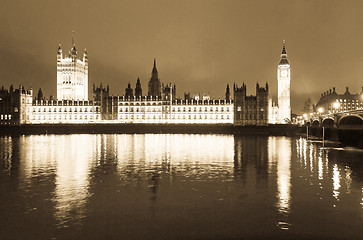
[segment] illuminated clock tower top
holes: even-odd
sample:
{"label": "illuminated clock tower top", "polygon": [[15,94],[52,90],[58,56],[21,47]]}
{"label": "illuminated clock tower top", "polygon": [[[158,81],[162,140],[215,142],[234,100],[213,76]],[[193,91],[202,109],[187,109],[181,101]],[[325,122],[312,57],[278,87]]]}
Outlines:
{"label": "illuminated clock tower top", "polygon": [[278,81],[278,100],[279,112],[278,123],[282,124],[287,123],[291,120],[291,116],[290,95],[290,90],[291,70],[289,62],[287,58],[287,54],[285,46],[285,41],[283,41],[283,47],[279,64],[278,65],[277,77]]}

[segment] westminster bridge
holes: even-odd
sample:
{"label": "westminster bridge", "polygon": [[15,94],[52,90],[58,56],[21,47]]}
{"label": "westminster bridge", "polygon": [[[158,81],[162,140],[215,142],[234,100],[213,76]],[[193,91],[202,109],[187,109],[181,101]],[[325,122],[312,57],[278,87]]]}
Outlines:
{"label": "westminster bridge", "polygon": [[329,139],[337,139],[341,142],[346,144],[353,145],[363,146],[363,109],[358,109],[354,110],[340,112],[333,112],[325,114],[319,113],[312,114],[308,117],[305,118],[305,124],[310,134],[321,137],[324,131],[325,137]]}

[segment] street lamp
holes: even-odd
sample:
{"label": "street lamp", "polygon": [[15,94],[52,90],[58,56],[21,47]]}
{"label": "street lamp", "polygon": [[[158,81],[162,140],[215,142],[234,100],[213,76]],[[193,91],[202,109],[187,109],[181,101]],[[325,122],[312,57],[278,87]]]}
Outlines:
{"label": "street lamp", "polygon": [[321,106],[318,110],[319,113],[321,114],[324,110]]}

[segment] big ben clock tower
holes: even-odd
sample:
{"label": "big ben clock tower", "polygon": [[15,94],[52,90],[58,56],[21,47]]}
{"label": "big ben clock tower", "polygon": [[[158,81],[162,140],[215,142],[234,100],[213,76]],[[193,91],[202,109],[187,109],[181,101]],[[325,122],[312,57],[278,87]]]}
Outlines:
{"label": "big ben clock tower", "polygon": [[289,122],[291,119],[290,95],[290,89],[291,71],[289,62],[287,58],[287,55],[285,47],[285,39],[283,42],[283,47],[280,61],[278,65],[277,75],[278,83],[278,106],[279,108],[277,121],[281,124],[285,124]]}

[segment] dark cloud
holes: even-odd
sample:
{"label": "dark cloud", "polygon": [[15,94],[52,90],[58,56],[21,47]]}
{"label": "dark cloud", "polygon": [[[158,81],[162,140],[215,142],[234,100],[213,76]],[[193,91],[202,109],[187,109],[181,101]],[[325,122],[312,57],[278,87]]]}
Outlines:
{"label": "dark cloud", "polygon": [[0,11],[0,30],[2,34],[0,41],[1,84],[9,85],[11,83],[43,88],[46,95],[56,95],[56,50],[60,42],[65,53],[71,46],[71,31],[75,29],[77,49],[80,54],[86,47],[89,54],[90,70],[90,86],[94,83],[110,84],[112,94],[122,94],[128,82],[134,85],[139,75],[145,93],[152,66],[153,58],[157,57],[159,76],[163,82],[176,82],[178,95],[182,96],[184,92],[207,93],[215,97],[223,97],[226,84],[246,82],[249,94],[254,94],[255,82],[269,82],[272,96],[276,97],[277,91],[276,71],[281,51],[282,39],[286,39],[288,56],[292,66],[292,106],[294,111],[301,110],[305,98],[317,99],[321,92],[335,86],[340,93],[349,85],[352,92],[359,92],[363,83],[363,32],[360,28],[363,18],[363,2],[359,1],[315,0],[317,1],[286,0],[234,1],[230,0],[138,1],[93,1],[85,0],[71,1],[65,0],[39,1],[9,1],[5,0]]}

